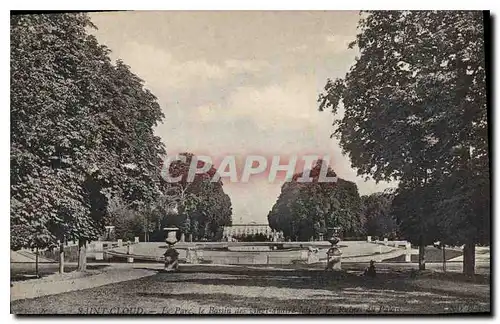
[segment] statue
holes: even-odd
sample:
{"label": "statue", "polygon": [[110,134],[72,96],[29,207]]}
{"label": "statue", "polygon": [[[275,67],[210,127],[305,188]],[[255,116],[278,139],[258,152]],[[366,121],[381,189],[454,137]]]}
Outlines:
{"label": "statue", "polygon": [[307,263],[310,264],[319,262],[319,256],[318,254],[319,250],[310,246],[309,248],[308,246],[308,256]]}
{"label": "statue", "polygon": [[186,262],[191,264],[195,264],[199,263],[199,257],[196,248],[190,247],[188,247],[187,252],[186,258]]}
{"label": "statue", "polygon": [[164,258],[165,262],[164,270],[169,272],[178,270],[178,262],[179,252],[173,247],[176,242],[177,244],[177,234],[178,228],[164,228],[167,232],[166,242],[168,246],[164,254]]}
{"label": "statue", "polygon": [[374,278],[376,276],[376,272],[374,264],[376,262],[373,260],[370,261],[370,266],[364,271],[364,275],[367,276]]}
{"label": "statue", "polygon": [[164,270],[167,271],[177,271],[178,269],[178,258],[179,254],[176,249],[175,249],[170,246],[169,246],[164,254],[165,261],[165,265]]}

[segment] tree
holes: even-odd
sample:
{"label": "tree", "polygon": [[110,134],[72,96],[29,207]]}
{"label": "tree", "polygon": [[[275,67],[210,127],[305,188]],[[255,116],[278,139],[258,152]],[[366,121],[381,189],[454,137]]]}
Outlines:
{"label": "tree", "polygon": [[361,216],[364,233],[371,236],[376,236],[380,238],[385,237],[392,237],[396,236],[399,230],[398,229],[397,223],[394,217],[392,209],[392,201],[394,197],[394,194],[390,192],[379,192],[369,195],[361,197]]}
{"label": "tree", "polygon": [[[270,211],[268,215],[268,222],[270,227],[274,230],[282,231],[285,238],[290,239],[295,234],[294,225],[295,220],[292,218],[291,207],[291,202],[300,194],[300,186],[295,182],[285,182],[282,186],[280,195]],[[326,224],[319,224],[318,233],[322,231],[326,230]]]}
{"label": "tree", "polygon": [[[75,233],[74,227],[86,226],[88,214],[83,201],[82,184],[86,175],[75,171],[75,155],[82,153],[82,147],[91,125],[84,109],[75,109],[79,103],[79,87],[72,77],[78,78],[81,74],[76,71],[79,65],[84,66],[80,53],[85,46],[79,33],[89,22],[84,15],[27,15],[11,17],[11,201],[16,201],[16,207],[11,207],[11,227],[33,225],[36,230],[30,233],[43,233],[44,240],[32,240],[40,248],[50,248],[58,240],[63,241],[66,234],[71,235]],[[22,238],[15,235],[12,240],[21,240],[13,244],[18,247],[27,247]],[[70,146],[75,149],[70,153]]]}
{"label": "tree", "polygon": [[[153,127],[164,118],[156,99],[149,91],[143,88],[143,82],[130,72],[129,68],[120,61],[114,66],[109,59],[109,50],[104,46],[99,45],[95,37],[87,34],[86,29],[94,27],[86,14],[45,14],[41,15],[20,15],[11,17],[11,199],[15,199],[20,206],[11,209],[11,226],[36,223],[40,233],[48,233],[41,249],[59,241],[78,238],[80,250],[79,270],[85,270],[85,251],[87,242],[98,237],[103,230],[107,203],[110,198],[118,196],[137,206],[153,201],[160,192],[160,157],[165,154],[163,145],[158,137],[154,136]],[[20,246],[24,244],[22,240],[14,245]]]}
{"label": "tree", "polygon": [[[137,210],[133,209],[132,205],[126,203],[119,197],[113,197],[109,202],[107,208],[107,223],[115,225],[115,233],[117,237],[127,240],[134,240],[135,237],[145,232],[144,227],[143,213],[141,213]],[[145,236],[145,242],[147,237]]]}
{"label": "tree", "polygon": [[438,214],[434,203],[438,201],[438,189],[432,181],[428,182],[423,186],[417,186],[413,183],[408,183],[404,177],[400,182],[391,205],[393,214],[398,223],[399,230],[408,241],[419,244],[419,269],[425,270],[425,246],[444,239],[438,225]]}
{"label": "tree", "polygon": [[[320,235],[326,233],[329,227],[340,226],[346,235],[356,235],[360,228],[360,198],[355,184],[339,178],[336,183],[319,181],[320,171],[323,161],[319,160],[310,171],[311,182],[298,182],[303,173],[296,173],[290,181],[283,184],[280,196],[268,215],[268,221],[271,228],[279,231],[283,231],[285,238],[295,240],[306,241],[312,238],[318,239]],[[334,171],[328,168],[327,177],[337,176]]]}
{"label": "tree", "polygon": [[[231,225],[232,208],[230,199],[228,195],[224,193],[222,180],[212,181],[216,173],[216,169],[212,166],[208,166],[208,171],[195,174],[194,179],[189,179],[189,169],[193,160],[197,157],[189,152],[180,154],[185,157],[185,161],[178,160],[171,163],[169,167],[169,173],[172,178],[180,177],[180,181],[168,183],[163,202],[165,209],[171,208],[173,204],[178,212],[174,213],[168,213],[165,219],[166,225],[173,225],[179,227],[183,233],[193,235],[195,240],[204,238],[213,240],[222,235],[220,229],[224,226]],[[196,163],[199,168],[205,167],[205,162],[197,159]]]}
{"label": "tree", "polygon": [[[441,189],[451,190],[446,184],[448,178],[463,178],[463,170],[471,174],[469,190],[462,186],[460,191],[476,190],[477,194],[473,194],[475,202],[463,195],[450,211],[457,216],[458,206],[484,204],[486,200],[481,200],[488,186],[488,163],[487,125],[484,63],[483,18],[480,12],[466,11],[398,11],[374,12],[365,13],[359,24],[360,32],[350,47],[358,46],[360,55],[344,79],[328,80],[324,92],[319,98],[320,110],[330,108],[336,115],[341,102],[345,110],[344,117],[334,122],[334,135],[339,138],[341,147],[350,157],[353,167],[357,168],[359,174],[368,175],[377,180],[399,180],[402,184],[398,193],[414,200],[404,202],[411,212],[401,213],[399,217],[412,217],[406,223],[416,224],[409,232],[419,233],[416,239],[423,253],[423,245],[430,241],[426,230],[429,224],[439,224],[430,218],[436,213],[425,213],[420,198],[430,196],[423,191],[430,189],[429,183],[440,183]],[[484,221],[474,221],[489,217],[489,212],[483,207],[481,216],[478,212],[469,213],[467,220],[472,226],[460,229],[474,232],[467,235],[466,246],[470,247],[484,236]],[[461,217],[449,216],[446,226],[459,227]],[[448,196],[457,196],[452,191],[448,191]]]}

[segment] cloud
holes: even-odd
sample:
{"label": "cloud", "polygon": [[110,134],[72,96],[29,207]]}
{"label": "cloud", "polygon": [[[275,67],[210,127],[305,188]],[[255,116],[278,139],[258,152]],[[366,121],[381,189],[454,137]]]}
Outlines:
{"label": "cloud", "polygon": [[350,50],[348,47],[350,43],[354,41],[356,36],[352,35],[327,35],[325,38],[325,45],[329,50],[330,52],[339,53],[345,52]]}
{"label": "cloud", "polygon": [[146,44],[139,43],[135,41],[128,41],[123,47],[120,52],[120,58],[132,67],[133,71],[140,75],[146,82],[148,86],[167,88],[173,90],[200,86],[215,81],[222,81],[235,76],[235,75],[248,73],[252,74],[257,73],[263,69],[267,68],[269,64],[264,61],[254,60],[246,60],[228,59],[218,64],[209,62],[205,59],[189,60],[185,61],[160,48]]}
{"label": "cloud", "polygon": [[288,49],[288,52],[293,53],[304,53],[308,48],[308,46],[304,44],[300,44],[302,45],[299,45],[292,47]]}
{"label": "cloud", "polygon": [[315,123],[322,118],[318,112],[316,100],[318,95],[314,78],[297,76],[281,84],[271,84],[260,86],[244,86],[236,87],[223,102],[208,102],[195,107],[190,115],[192,119],[207,122],[215,121],[222,122],[237,119],[250,119],[261,129],[271,128],[278,130],[282,128],[286,129],[295,128],[303,128]]}
{"label": "cloud", "polygon": [[[166,118],[156,131],[165,143],[169,153],[187,151],[214,156],[226,154],[277,154],[285,156],[296,154],[329,154],[333,161],[333,167],[342,178],[356,181],[362,193],[383,189],[384,185],[375,185],[372,181],[364,182],[350,166],[348,158],[342,155],[337,141],[330,139],[332,118],[331,114],[318,112],[316,101],[327,77],[343,77],[352,63],[356,51],[347,50],[347,46],[355,37],[358,13],[335,12],[259,13],[206,14],[188,13],[134,13],[105,13],[93,14],[98,21],[100,41],[111,47],[113,59],[121,58],[140,77],[158,98]],[[279,195],[281,184],[268,184],[264,180],[244,185],[225,184],[224,189],[232,198],[234,220],[266,222],[266,215]]]}

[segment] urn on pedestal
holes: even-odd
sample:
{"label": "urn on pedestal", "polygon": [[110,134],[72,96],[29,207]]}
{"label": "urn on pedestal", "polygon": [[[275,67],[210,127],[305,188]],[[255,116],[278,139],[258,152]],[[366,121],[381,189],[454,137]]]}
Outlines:
{"label": "urn on pedestal", "polygon": [[174,271],[178,270],[178,258],[179,254],[177,250],[173,247],[176,242],[177,244],[177,233],[179,229],[175,227],[171,227],[163,229],[167,232],[166,242],[168,247],[164,254],[165,264],[164,271]]}
{"label": "urn on pedestal", "polygon": [[331,233],[328,240],[330,242],[331,246],[327,252],[327,265],[325,270],[341,270],[341,256],[342,254],[337,244],[340,240],[339,234],[340,228],[336,227],[329,230]]}

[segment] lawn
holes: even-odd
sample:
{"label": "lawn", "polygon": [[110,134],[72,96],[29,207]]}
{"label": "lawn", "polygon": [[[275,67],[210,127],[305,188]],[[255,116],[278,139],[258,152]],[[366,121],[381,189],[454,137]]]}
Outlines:
{"label": "lawn", "polygon": [[[425,249],[425,262],[442,262],[443,260],[442,250],[434,247],[427,246]],[[447,247],[445,255],[447,261],[462,255],[462,252],[454,249],[448,249]],[[401,256],[389,259],[383,261],[390,262],[403,262],[406,256],[402,255]],[[411,262],[418,262],[418,254],[411,255]]]}
{"label": "lawn", "polygon": [[369,278],[358,275],[362,268],[337,273],[318,270],[294,269],[239,268],[191,266],[182,268],[180,273],[159,273],[149,277],[83,290],[25,300],[19,300],[11,303],[11,312],[17,314],[154,314],[313,314],[349,314],[394,313],[421,314],[486,312],[490,312],[489,275],[478,275],[472,280],[458,273],[436,274],[429,272],[418,274],[409,270],[380,269],[376,278]]}

